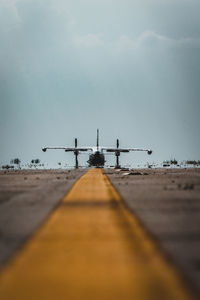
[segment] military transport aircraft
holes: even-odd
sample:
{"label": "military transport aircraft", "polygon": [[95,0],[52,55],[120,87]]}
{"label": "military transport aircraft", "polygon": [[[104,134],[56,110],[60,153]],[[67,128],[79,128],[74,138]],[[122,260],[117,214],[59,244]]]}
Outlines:
{"label": "military transport aircraft", "polygon": [[62,149],[66,151],[64,152],[74,152],[75,158],[75,168],[78,168],[78,155],[82,152],[90,151],[89,152],[89,158],[88,162],[89,166],[103,167],[105,163],[105,154],[108,153],[115,153],[116,159],[116,168],[120,168],[119,161],[119,157],[121,153],[126,153],[132,151],[144,151],[148,153],[149,155],[152,154],[152,150],[148,149],[128,148],[120,148],[119,145],[119,139],[116,140],[116,146],[115,148],[107,147],[100,147],[99,144],[99,131],[97,128],[97,139],[96,146],[82,147],[78,147],[77,138],[75,138],[75,146],[73,147],[46,147],[42,149],[45,153],[48,149],[53,149],[57,150],[58,149]]}

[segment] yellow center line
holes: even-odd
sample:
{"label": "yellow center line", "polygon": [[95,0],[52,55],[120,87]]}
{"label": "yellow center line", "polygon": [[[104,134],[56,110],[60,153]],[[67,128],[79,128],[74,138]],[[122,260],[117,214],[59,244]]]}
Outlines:
{"label": "yellow center line", "polygon": [[135,217],[125,208],[119,195],[101,169],[91,169],[77,181],[58,207],[49,217],[45,223],[7,265],[3,269],[0,275],[0,299],[5,300],[60,300],[65,299],[74,300],[78,299],[105,300],[127,300],[131,299],[142,300],[179,300],[194,299],[181,281],[175,268],[167,263],[162,254],[146,232],[140,225]]}

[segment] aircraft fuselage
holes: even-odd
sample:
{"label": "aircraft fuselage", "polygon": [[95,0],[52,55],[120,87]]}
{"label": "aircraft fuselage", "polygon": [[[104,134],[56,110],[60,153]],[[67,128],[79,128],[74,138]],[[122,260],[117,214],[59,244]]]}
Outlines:
{"label": "aircraft fuselage", "polygon": [[105,158],[104,154],[103,154],[99,151],[93,151],[93,153],[89,155],[89,159],[88,162],[89,166],[103,167],[105,163]]}

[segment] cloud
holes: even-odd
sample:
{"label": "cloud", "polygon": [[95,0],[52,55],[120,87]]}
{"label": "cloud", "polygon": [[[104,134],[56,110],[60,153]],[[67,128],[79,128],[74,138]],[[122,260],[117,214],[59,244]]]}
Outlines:
{"label": "cloud", "polygon": [[73,32],[72,35],[73,43],[75,47],[80,48],[92,48],[96,47],[96,48],[104,46],[110,50],[114,49],[120,52],[123,51],[131,51],[139,49],[158,49],[181,48],[200,48],[200,37],[188,37],[176,39],[163,35],[157,33],[153,31],[147,30],[143,32],[137,38],[133,39],[129,36],[125,34],[120,36],[115,40],[109,41],[105,41],[102,34],[96,33],[98,34],[91,34],[91,33],[84,35],[77,35],[73,36]]}
{"label": "cloud", "polygon": [[142,33],[137,40],[137,46],[144,47],[156,47],[160,45],[168,46],[171,45],[173,40],[165,36],[161,35],[158,34],[152,31],[146,31]]}
{"label": "cloud", "polygon": [[75,45],[79,47],[89,48],[94,47],[96,47],[104,45],[104,42],[102,38],[102,34],[90,34],[89,32],[89,34],[82,36],[75,36],[73,39]]}
{"label": "cloud", "polygon": [[200,39],[198,36],[197,38],[189,37],[177,39],[174,39],[157,33],[152,31],[144,31],[139,37],[135,39],[131,39],[129,36],[125,35],[120,36],[118,40],[112,42],[111,45],[112,45],[117,49],[121,51],[134,50],[141,49],[147,49],[152,48],[156,49],[163,48],[200,48]]}
{"label": "cloud", "polygon": [[70,32],[68,26],[69,20],[66,14],[62,14],[51,7],[49,0],[40,1],[36,0],[19,0],[17,1],[0,2],[0,26],[0,40],[1,44],[0,55],[0,63],[1,71],[0,76],[10,78],[17,75],[19,79],[20,75],[28,76],[31,73],[47,73],[49,69],[53,68],[57,65],[62,66],[61,57],[64,57],[64,53],[68,54],[69,45],[71,42]]}
{"label": "cloud", "polygon": [[[19,15],[18,11],[15,5],[15,2],[11,1],[4,1],[4,0],[0,2],[0,34],[7,33],[15,28],[15,27],[20,25],[21,23],[21,19]],[[1,39],[1,35],[0,37]]]}
{"label": "cloud", "polygon": [[[24,145],[30,144],[31,149],[38,151],[31,133],[34,131],[38,141],[44,142],[40,130],[44,130],[44,138],[49,132],[53,142],[55,137],[62,135],[61,141],[66,139],[66,131],[60,128],[70,128],[70,124],[74,124],[74,114],[80,121],[84,117],[85,122],[76,122],[75,127],[67,133],[76,134],[75,130],[83,129],[82,136],[86,131],[85,124],[90,128],[92,123],[105,124],[105,134],[111,126],[111,132],[121,132],[128,137],[123,141],[128,143],[134,128],[141,122],[143,127],[134,133],[136,138],[159,141],[176,147],[170,132],[177,132],[176,140],[182,149],[188,144],[181,115],[191,122],[191,135],[198,137],[199,119],[198,113],[199,109],[200,39],[199,0],[75,0],[0,0],[0,80],[1,107],[0,114],[2,140],[4,145],[11,141],[4,154],[10,156],[8,149],[13,149],[13,145],[18,144],[22,156]],[[149,121],[155,122],[153,134],[149,134]],[[170,140],[163,138],[164,127]],[[115,122],[119,117],[122,122]],[[177,122],[181,124],[177,130]],[[115,120],[111,123],[112,115]]]}
{"label": "cloud", "polygon": [[156,33],[151,31],[146,31],[141,34],[141,35],[137,40],[137,45],[141,47],[156,47],[160,46],[169,47],[192,47],[199,48],[200,46],[200,38],[194,38],[190,37],[184,38],[175,39],[162,35]]}

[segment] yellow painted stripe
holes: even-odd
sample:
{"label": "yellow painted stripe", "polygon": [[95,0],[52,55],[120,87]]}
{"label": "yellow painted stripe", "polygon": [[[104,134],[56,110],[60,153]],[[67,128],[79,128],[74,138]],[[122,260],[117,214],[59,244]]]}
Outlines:
{"label": "yellow painted stripe", "polygon": [[2,271],[0,277],[0,300],[62,300],[66,299],[73,300],[79,299],[104,300],[127,300],[131,299],[140,300],[178,300],[193,299],[179,278],[177,272],[174,267],[168,264],[152,240],[139,224],[136,218],[125,208],[119,195],[101,169],[91,169],[77,181],[58,207],[50,216],[45,223],[7,265]]}

